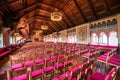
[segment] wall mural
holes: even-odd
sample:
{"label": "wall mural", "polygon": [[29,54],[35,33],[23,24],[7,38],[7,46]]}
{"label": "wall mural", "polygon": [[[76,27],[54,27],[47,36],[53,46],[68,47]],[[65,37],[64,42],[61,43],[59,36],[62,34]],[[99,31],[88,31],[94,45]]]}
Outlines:
{"label": "wall mural", "polygon": [[78,28],[78,40],[81,41],[86,41],[87,39],[87,26],[83,26],[83,27]]}

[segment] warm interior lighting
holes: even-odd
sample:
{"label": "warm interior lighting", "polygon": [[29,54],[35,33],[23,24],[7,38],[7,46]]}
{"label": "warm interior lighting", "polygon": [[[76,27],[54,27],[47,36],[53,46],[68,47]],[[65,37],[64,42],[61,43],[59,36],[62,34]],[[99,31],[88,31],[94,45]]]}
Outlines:
{"label": "warm interior lighting", "polygon": [[37,30],[35,34],[37,35],[42,33],[44,31],[40,30],[38,32]]}
{"label": "warm interior lighting", "polygon": [[47,25],[41,25],[41,29],[45,30],[49,28],[48,27]]}
{"label": "warm interior lighting", "polygon": [[55,8],[55,12],[51,13],[51,20],[55,21],[59,21],[62,20],[62,14],[56,9]]}
{"label": "warm interior lighting", "polygon": [[16,32],[15,34],[14,32],[14,36],[17,37],[22,36],[20,34]]}

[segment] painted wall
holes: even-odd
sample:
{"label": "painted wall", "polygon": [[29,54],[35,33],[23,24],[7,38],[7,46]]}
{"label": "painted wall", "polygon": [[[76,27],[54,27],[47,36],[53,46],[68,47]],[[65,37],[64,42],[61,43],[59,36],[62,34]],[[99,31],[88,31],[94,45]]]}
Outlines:
{"label": "painted wall", "polygon": [[[107,33],[108,35],[109,31],[114,30],[118,32],[118,40],[119,42],[118,42],[120,46],[120,12],[119,14],[116,14],[112,16],[108,17],[95,21],[80,25],[73,27],[75,28],[66,29],[68,30],[63,30],[57,33],[60,33],[59,37],[60,35],[62,40],[61,42],[67,42],[68,38],[67,39],[68,34],[67,33],[69,30],[76,29],[76,31],[77,43],[84,44],[89,44],[91,42],[90,37],[91,37],[91,33],[98,32],[96,33],[100,34],[98,33],[103,31]],[[96,23],[103,21],[105,21],[105,22],[110,19],[112,19],[115,18],[117,19],[117,26],[113,27],[109,27],[107,28],[105,27],[97,29],[99,28],[97,28],[92,30],[90,29],[90,25]],[[49,38],[49,35],[45,36],[46,40],[50,39]],[[54,32],[53,35],[54,37]]]}
{"label": "painted wall", "polygon": [[39,39],[39,41],[43,41],[43,36],[38,34],[34,34],[31,36],[31,40],[34,41],[36,40],[34,39]]}
{"label": "painted wall", "polygon": [[120,53],[120,15],[117,16],[118,25],[117,23],[118,27],[118,41],[119,51]]}

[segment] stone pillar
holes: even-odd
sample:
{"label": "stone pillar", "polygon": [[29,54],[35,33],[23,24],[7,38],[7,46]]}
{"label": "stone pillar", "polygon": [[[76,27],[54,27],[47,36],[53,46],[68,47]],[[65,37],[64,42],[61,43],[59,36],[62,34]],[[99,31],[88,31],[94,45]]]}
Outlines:
{"label": "stone pillar", "polygon": [[109,35],[107,35],[107,45],[109,45]]}
{"label": "stone pillar", "polygon": [[8,46],[10,43],[9,39],[9,35],[7,31],[11,28],[3,28],[3,44],[4,46]]}
{"label": "stone pillar", "polygon": [[117,17],[117,21],[118,31],[118,47],[120,53],[120,13]]}

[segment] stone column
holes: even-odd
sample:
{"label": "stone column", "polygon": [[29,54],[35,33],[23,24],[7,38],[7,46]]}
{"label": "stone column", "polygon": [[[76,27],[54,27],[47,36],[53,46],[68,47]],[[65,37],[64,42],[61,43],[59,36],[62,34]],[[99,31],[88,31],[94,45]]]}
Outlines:
{"label": "stone column", "polygon": [[10,43],[9,39],[9,35],[7,31],[11,28],[3,28],[3,44],[4,46],[8,46]]}

